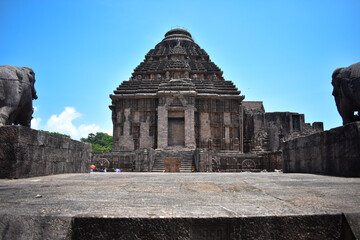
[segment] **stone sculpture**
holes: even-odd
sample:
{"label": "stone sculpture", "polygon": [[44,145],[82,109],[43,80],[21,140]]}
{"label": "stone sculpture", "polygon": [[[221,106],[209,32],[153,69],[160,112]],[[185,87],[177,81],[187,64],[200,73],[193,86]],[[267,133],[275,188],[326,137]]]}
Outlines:
{"label": "stone sculpture", "polygon": [[18,124],[25,126],[30,127],[31,123],[32,115],[33,111],[32,100],[37,98],[36,91],[34,87],[35,79],[35,74],[31,68],[25,67],[19,67],[8,65],[2,65],[0,68],[0,126]]}
{"label": "stone sculpture", "polygon": [[339,112],[343,120],[343,125],[352,122],[360,120],[359,113],[355,115],[354,114],[355,111],[360,111],[360,62],[359,62],[344,68],[339,68],[334,71],[332,77],[333,92],[332,94],[335,98],[336,105]]}

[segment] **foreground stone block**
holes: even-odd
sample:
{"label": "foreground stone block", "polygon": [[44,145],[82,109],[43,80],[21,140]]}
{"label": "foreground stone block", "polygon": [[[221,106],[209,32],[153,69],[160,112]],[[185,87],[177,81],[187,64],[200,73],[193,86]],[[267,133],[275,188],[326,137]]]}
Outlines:
{"label": "foreground stone block", "polygon": [[20,178],[40,176],[44,176],[53,174],[70,173],[84,173],[89,172],[90,157],[91,151],[91,144],[76,141],[69,138],[54,135],[47,132],[34,130],[27,127],[19,126],[4,126],[0,128],[0,178]]}
{"label": "foreground stone block", "polygon": [[307,174],[259,173],[137,173],[122,172],[118,173],[94,173],[88,174],[59,174],[50,176],[16,180],[0,179],[0,239],[106,239],[264,239],[268,240],[291,239],[317,240],[321,239],[360,239],[360,223],[359,204],[360,178],[346,178]]}
{"label": "foreground stone block", "polygon": [[15,239],[19,240],[34,239],[71,239],[71,231],[72,219],[71,217],[55,216],[23,215],[9,215],[0,215],[0,229],[2,230],[0,234],[0,239]]}
{"label": "foreground stone block", "polygon": [[282,143],[283,165],[283,173],[293,173],[297,172],[304,173],[314,173],[350,177],[360,177],[360,122],[356,122],[326,131],[299,138]]}
{"label": "foreground stone block", "polygon": [[[72,226],[72,234],[71,239],[193,239],[202,240],[213,239],[217,240],[226,239],[327,239],[354,239],[351,230],[346,232],[343,226],[347,221],[340,215],[321,215],[307,216],[286,216],[278,217],[274,216],[230,218],[154,218],[137,219],[129,218],[99,218],[79,217],[74,219]],[[349,235],[349,238],[344,238],[345,234]]]}
{"label": "foreground stone block", "polygon": [[200,240],[215,239],[300,239],[356,239],[352,230],[348,224],[347,219],[341,215],[317,215],[283,216],[243,217],[236,218],[232,217],[226,218],[108,218],[79,216],[75,217],[47,216],[28,216],[0,215],[4,227],[1,227],[0,238],[5,239],[99,239],[196,239]]}

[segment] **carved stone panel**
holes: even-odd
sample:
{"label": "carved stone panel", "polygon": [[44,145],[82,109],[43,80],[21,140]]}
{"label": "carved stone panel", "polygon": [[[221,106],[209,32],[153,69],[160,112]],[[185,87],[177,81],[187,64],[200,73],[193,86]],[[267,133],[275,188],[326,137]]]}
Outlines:
{"label": "carved stone panel", "polygon": [[140,127],[140,148],[149,148],[153,147],[153,138],[154,137],[150,136],[150,118],[148,118],[146,122],[141,122]]}
{"label": "carved stone panel", "polygon": [[130,112],[130,108],[127,108],[124,110],[125,120],[123,127],[123,135],[121,136],[119,136],[119,140],[117,144],[115,144],[117,147],[118,148],[114,150],[120,150],[133,151],[135,148],[133,138],[131,135],[131,125],[129,119]]}
{"label": "carved stone panel", "polygon": [[224,125],[226,126],[231,125],[231,116],[230,112],[224,112]]}
{"label": "carved stone panel", "polygon": [[200,115],[200,138],[204,141],[205,141],[211,138],[211,133],[210,124],[209,113],[205,112],[201,112]]}
{"label": "carved stone panel", "polygon": [[165,106],[159,106],[158,109],[158,138],[157,145],[158,143],[158,148],[166,148],[168,145],[168,111]]}
{"label": "carved stone panel", "polygon": [[196,148],[195,129],[195,109],[193,105],[188,105],[186,110],[185,111],[185,146],[189,148]]}

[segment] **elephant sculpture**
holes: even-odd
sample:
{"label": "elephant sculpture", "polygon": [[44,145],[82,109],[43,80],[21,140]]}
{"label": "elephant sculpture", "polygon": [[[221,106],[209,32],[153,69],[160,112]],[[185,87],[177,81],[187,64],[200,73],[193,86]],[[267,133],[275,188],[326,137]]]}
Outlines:
{"label": "elephant sculpture", "polygon": [[[334,71],[332,77],[333,92],[332,94],[335,98],[336,105],[339,112],[343,120],[343,125],[352,122],[360,120],[359,114],[360,108],[360,62],[359,62],[344,68],[339,68]],[[357,115],[353,113],[357,111]]]}
{"label": "elephant sculpture", "polygon": [[35,79],[35,74],[31,68],[25,67],[19,67],[8,65],[2,65],[0,68],[0,126],[18,124],[25,126],[30,127],[31,123],[32,115],[33,111],[32,100],[37,98],[36,91],[34,87]]}

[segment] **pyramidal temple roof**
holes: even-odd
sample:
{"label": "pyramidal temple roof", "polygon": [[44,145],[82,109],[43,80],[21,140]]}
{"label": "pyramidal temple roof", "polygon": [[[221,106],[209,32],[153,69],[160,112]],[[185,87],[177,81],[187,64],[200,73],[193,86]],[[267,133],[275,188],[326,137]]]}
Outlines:
{"label": "pyramidal temple roof", "polygon": [[179,69],[188,70],[194,73],[199,72],[207,72],[215,74],[220,78],[222,78],[222,73],[220,68],[209,59],[209,55],[194,42],[190,33],[182,29],[174,29],[169,31],[165,34],[165,38],[146,54],[145,59],[139,66],[135,68],[133,75],[150,72],[158,72],[169,71]]}
{"label": "pyramidal temple roof", "polygon": [[167,83],[174,79],[181,79],[188,82],[195,87],[197,93],[219,94],[232,95],[239,95],[240,92],[232,82],[224,80],[223,73],[219,67],[211,61],[209,56],[193,39],[191,34],[183,29],[177,28],[171,30],[166,33],[164,39],[146,54],[144,61],[139,64],[134,70],[131,77],[128,81],[123,81],[121,85],[114,91],[115,95],[150,93],[155,93],[159,90],[159,85]]}

